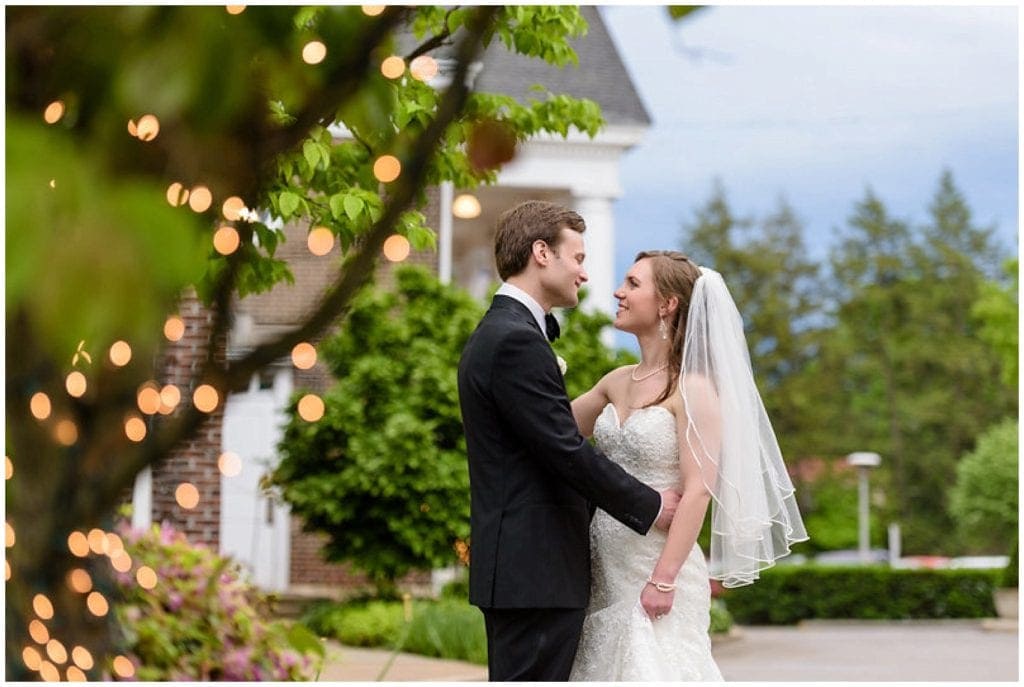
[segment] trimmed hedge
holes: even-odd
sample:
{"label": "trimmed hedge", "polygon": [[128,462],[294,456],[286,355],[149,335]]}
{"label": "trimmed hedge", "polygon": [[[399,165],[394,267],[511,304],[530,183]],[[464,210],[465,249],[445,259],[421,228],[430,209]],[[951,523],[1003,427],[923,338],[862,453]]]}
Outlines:
{"label": "trimmed hedge", "polygon": [[759,581],[749,586],[725,590],[723,597],[736,622],[742,624],[793,624],[806,619],[914,619],[994,617],[993,593],[1001,570],[904,570],[881,567],[812,566],[781,566],[763,572]]}

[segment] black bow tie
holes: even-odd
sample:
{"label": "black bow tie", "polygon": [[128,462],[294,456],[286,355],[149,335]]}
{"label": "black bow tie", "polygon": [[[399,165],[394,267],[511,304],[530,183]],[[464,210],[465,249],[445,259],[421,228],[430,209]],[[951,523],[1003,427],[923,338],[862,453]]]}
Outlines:
{"label": "black bow tie", "polygon": [[554,315],[549,313],[545,315],[546,335],[549,341],[554,342],[560,335],[560,326]]}

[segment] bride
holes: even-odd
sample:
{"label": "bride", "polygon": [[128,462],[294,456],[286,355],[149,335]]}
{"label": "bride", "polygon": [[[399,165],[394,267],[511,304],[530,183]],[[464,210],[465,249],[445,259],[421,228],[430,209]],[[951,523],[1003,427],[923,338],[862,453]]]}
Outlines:
{"label": "bride", "polygon": [[[637,535],[598,509],[591,524],[592,576],[591,598],[570,680],[615,681],[723,680],[712,655],[709,636],[710,576],[729,588],[754,582],[761,571],[789,552],[790,545],[807,538],[775,437],[753,380],[741,319],[720,275],[673,251],[640,252],[615,295],[620,304],[613,326],[636,335],[641,351],[641,363],[613,370],[571,404],[582,435],[594,436],[602,452],[655,489],[675,487],[683,494],[669,531]],[[710,502],[712,506],[710,562],[696,542]]]}

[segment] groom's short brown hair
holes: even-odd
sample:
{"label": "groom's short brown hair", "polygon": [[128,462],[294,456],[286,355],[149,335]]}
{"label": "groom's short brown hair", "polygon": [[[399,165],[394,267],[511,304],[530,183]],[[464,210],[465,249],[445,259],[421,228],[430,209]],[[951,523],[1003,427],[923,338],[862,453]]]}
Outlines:
{"label": "groom's short brown hair", "polygon": [[560,240],[560,232],[564,227],[583,234],[586,228],[585,222],[580,215],[566,207],[550,202],[538,200],[530,200],[521,203],[502,213],[497,220],[495,242],[495,259],[499,275],[502,281],[520,273],[526,268],[535,241],[542,240],[554,249]]}

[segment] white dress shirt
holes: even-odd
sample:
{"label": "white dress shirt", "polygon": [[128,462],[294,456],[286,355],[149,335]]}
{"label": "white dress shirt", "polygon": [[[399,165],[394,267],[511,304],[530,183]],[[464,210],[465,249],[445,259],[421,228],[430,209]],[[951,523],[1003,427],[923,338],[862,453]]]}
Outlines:
{"label": "white dress shirt", "polygon": [[525,291],[507,282],[503,282],[494,295],[502,295],[512,298],[526,306],[534,317],[542,334],[547,336],[546,331],[545,312],[539,303]]}

